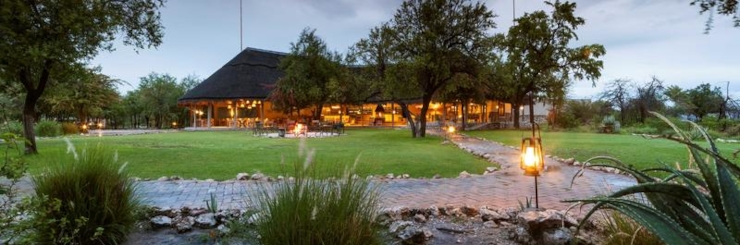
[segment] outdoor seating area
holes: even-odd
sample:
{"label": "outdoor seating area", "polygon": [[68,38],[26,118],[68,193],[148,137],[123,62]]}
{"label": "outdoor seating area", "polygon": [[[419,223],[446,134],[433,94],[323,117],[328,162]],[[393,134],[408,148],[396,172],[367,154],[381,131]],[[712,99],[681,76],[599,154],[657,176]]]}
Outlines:
{"label": "outdoor seating area", "polygon": [[309,138],[338,136],[344,134],[344,123],[333,123],[321,122],[318,120],[312,120],[311,123],[306,124],[297,122],[289,119],[285,124],[264,124],[260,122],[256,122],[252,128],[252,136],[274,138],[280,137],[283,138],[290,138],[309,137]]}

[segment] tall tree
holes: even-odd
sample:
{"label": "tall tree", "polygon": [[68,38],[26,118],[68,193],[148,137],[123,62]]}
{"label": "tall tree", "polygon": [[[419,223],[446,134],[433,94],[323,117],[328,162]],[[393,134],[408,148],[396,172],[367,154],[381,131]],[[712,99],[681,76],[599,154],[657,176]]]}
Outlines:
{"label": "tall tree", "polygon": [[332,79],[338,79],[339,73],[339,66],[340,57],[338,54],[328,51],[326,44],[320,37],[315,34],[315,29],[306,28],[301,33],[297,42],[291,44],[291,53],[282,59],[279,66],[281,70],[285,71],[285,76],[276,83],[273,99],[285,99],[281,101],[275,101],[278,108],[285,112],[291,111],[294,106],[298,109],[306,108],[313,106],[313,116],[316,120],[320,119],[323,107],[328,102],[330,95],[327,86]]}
{"label": "tall tree", "polygon": [[637,92],[635,97],[633,100],[634,107],[637,109],[637,122],[644,123],[650,111],[662,111],[665,106],[663,102],[664,101],[663,92],[664,88],[662,79],[661,81],[656,77],[652,77],[651,81],[644,84],[644,85],[637,87]]}
{"label": "tall tree", "polygon": [[119,99],[119,95],[116,89],[120,81],[109,77],[100,73],[100,66],[94,68],[84,69],[75,76],[62,83],[56,83],[51,86],[52,92],[46,96],[41,100],[51,107],[48,113],[58,113],[64,115],[74,115],[81,123],[86,123],[89,116],[102,116],[103,109]]}
{"label": "tall tree", "polygon": [[125,44],[141,48],[156,46],[161,43],[163,34],[158,8],[162,6],[164,0],[132,0],[128,1],[98,0],[68,0],[46,1],[4,0],[0,6],[0,70],[0,78],[9,82],[22,84],[25,94],[23,109],[24,132],[26,139],[26,153],[37,153],[37,149],[33,127],[36,104],[43,94],[50,80],[58,74],[92,58],[101,50],[112,50],[112,40],[123,32]]}
{"label": "tall tree", "polygon": [[605,89],[601,94],[601,98],[612,103],[614,105],[618,107],[620,112],[620,123],[626,123],[626,117],[630,99],[631,99],[630,91],[633,87],[631,80],[627,79],[617,79],[607,83]]}
{"label": "tall tree", "polygon": [[724,101],[723,95],[720,88],[716,87],[712,88],[710,84],[705,83],[700,85],[693,89],[687,90],[686,92],[689,102],[692,106],[691,107],[690,112],[697,117],[697,120],[701,121],[704,116],[711,113],[720,113],[722,104]]}
{"label": "tall tree", "polygon": [[[584,79],[594,81],[600,77],[604,63],[597,59],[605,54],[604,46],[598,44],[586,45],[574,48],[570,47],[570,42],[579,38],[574,31],[580,26],[585,24],[585,19],[573,15],[576,8],[576,3],[555,1],[545,3],[553,8],[551,15],[542,10],[527,14],[515,20],[515,25],[511,27],[506,35],[500,34],[494,38],[501,48],[502,64],[498,72],[510,72],[512,76],[502,76],[490,82],[497,83],[491,87],[500,88],[515,109],[524,103],[528,95],[544,99],[562,97],[572,78],[580,80]],[[519,129],[519,110],[513,110],[515,127]]]}
{"label": "tall tree", "polygon": [[402,83],[410,83],[421,93],[422,105],[419,117],[420,127],[416,136],[424,137],[426,132],[426,116],[432,99],[436,93],[452,83],[456,74],[464,73],[477,76],[482,69],[482,64],[486,64],[491,50],[489,43],[490,38],[487,33],[496,26],[493,20],[495,16],[482,2],[473,4],[468,0],[407,0],[402,3],[390,24],[395,33],[391,46],[393,51],[398,57],[396,65],[406,67],[411,80],[395,80]]}
{"label": "tall tree", "polygon": [[170,120],[174,120],[178,121],[183,109],[177,106],[177,99],[184,95],[186,89],[178,83],[175,77],[165,74],[150,73],[147,77],[142,77],[138,90],[139,99],[143,105],[144,111],[144,115],[148,116],[156,128],[163,128]]}

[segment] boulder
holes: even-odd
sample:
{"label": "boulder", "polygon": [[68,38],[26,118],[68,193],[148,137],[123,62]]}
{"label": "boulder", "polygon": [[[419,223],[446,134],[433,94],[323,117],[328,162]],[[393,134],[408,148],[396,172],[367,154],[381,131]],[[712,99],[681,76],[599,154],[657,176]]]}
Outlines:
{"label": "boulder", "polygon": [[236,176],[236,180],[248,180],[250,179],[250,175],[247,173],[238,173]]}
{"label": "boulder", "polygon": [[265,177],[265,175],[261,173],[256,173],[252,175],[251,174],[251,179],[254,180],[263,180]]}
{"label": "boulder", "polygon": [[407,226],[396,236],[405,244],[425,244],[427,240],[433,236],[432,232],[427,228],[413,225],[411,226]]}
{"label": "boulder", "polygon": [[153,229],[154,228],[155,229],[167,227],[171,227],[172,225],[172,219],[169,217],[161,215],[159,215],[150,219],[150,223]]}
{"label": "boulder", "polygon": [[471,177],[471,176],[467,171],[463,171],[459,174],[458,178],[467,178]]}
{"label": "boulder", "polygon": [[509,215],[505,213],[502,214],[493,210],[491,210],[486,208],[482,208],[478,211],[480,212],[482,221],[486,222],[487,221],[491,221],[498,222],[502,220],[506,220],[510,219]]}
{"label": "boulder", "polygon": [[427,221],[426,217],[422,214],[416,214],[414,217],[414,221],[420,223],[425,223]]}
{"label": "boulder", "polygon": [[195,219],[191,216],[184,216],[186,217],[181,217],[177,219],[175,219],[175,228],[176,232],[181,234],[192,230],[192,228],[195,223]]}
{"label": "boulder", "polygon": [[205,214],[198,215],[195,219],[195,226],[199,228],[207,229],[215,227],[217,223],[215,217],[213,213],[203,213]]}
{"label": "boulder", "polygon": [[545,230],[555,228],[576,226],[578,223],[576,219],[566,215],[562,212],[557,210],[549,210],[541,211],[531,210],[529,211],[520,212],[517,216],[518,223],[528,230],[532,234],[536,236],[535,234],[541,234]]}

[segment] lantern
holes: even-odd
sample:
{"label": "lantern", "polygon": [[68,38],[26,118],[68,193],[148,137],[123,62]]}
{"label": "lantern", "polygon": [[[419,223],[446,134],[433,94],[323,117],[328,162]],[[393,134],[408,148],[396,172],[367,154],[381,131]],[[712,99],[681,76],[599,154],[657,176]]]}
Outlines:
{"label": "lantern", "polygon": [[521,145],[521,151],[520,168],[524,171],[524,175],[531,176],[538,176],[544,167],[544,157],[541,142],[541,138],[535,137],[528,138],[523,138]]}

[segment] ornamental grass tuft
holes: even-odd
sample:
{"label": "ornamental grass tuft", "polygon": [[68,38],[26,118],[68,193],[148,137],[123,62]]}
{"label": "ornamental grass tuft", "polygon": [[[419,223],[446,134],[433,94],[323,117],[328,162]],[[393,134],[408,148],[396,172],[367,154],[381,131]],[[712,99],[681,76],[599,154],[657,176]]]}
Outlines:
{"label": "ornamental grass tuft", "polygon": [[269,188],[263,188],[256,201],[262,213],[258,213],[255,220],[256,230],[260,237],[260,242],[265,245],[278,244],[380,244],[379,225],[374,221],[378,213],[379,193],[376,186],[364,179],[356,177],[352,172],[353,167],[345,169],[344,173],[335,178],[319,178],[326,174],[312,162],[315,151],[307,149],[302,141],[299,151],[299,156],[306,154],[304,162],[293,164],[293,180],[288,180],[276,183]]}
{"label": "ornamental grass tuft", "polygon": [[37,243],[42,244],[118,244],[123,243],[136,222],[135,212],[139,207],[139,201],[135,195],[135,185],[125,170],[125,164],[117,163],[117,154],[99,145],[85,150],[78,154],[73,145],[68,140],[68,158],[60,160],[41,174],[33,178],[35,186],[36,198],[42,202],[34,216],[37,234]]}

